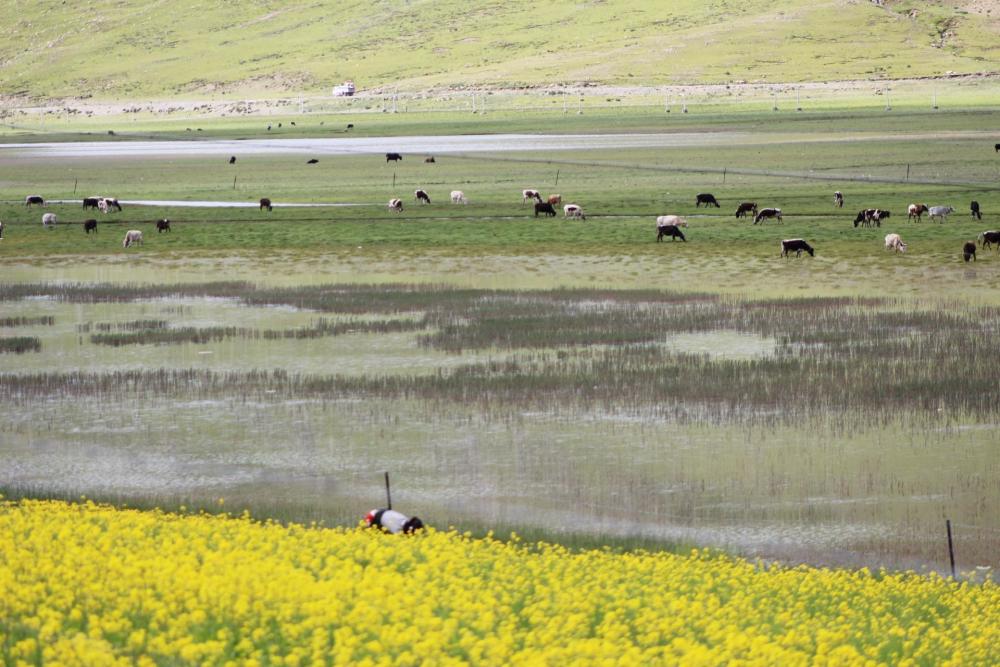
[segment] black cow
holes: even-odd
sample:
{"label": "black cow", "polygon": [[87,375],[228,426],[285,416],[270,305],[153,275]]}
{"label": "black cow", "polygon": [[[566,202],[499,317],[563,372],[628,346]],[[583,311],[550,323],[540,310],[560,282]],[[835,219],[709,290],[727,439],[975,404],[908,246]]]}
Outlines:
{"label": "black cow", "polygon": [[269,212],[272,211],[272,201],[268,198],[261,198],[259,201],[260,210],[264,210],[266,208]]}
{"label": "black cow", "polygon": [[91,208],[95,209],[99,208],[99,197],[87,197],[82,200],[82,208],[84,209]]}
{"label": "black cow", "polygon": [[97,227],[97,219],[89,219],[84,221],[84,230],[87,235],[93,230],[96,235]]}
{"label": "black cow", "polygon": [[161,219],[156,222],[156,226],[158,233],[167,232],[171,231],[170,223],[170,219]]}
{"label": "black cow", "polygon": [[983,232],[979,235],[978,239],[984,249],[990,247],[993,244],[997,244],[998,249],[1000,249],[1000,231],[992,230]]}
{"label": "black cow", "polygon": [[696,195],[696,208],[702,204],[709,205],[713,205],[716,207],[720,207],[720,205],[712,194],[704,193]]}
{"label": "black cow", "polygon": [[735,214],[735,218],[742,218],[746,217],[747,213],[753,213],[755,216],[758,212],[758,208],[756,202],[742,202],[738,207]]}
{"label": "black cow", "polygon": [[236,162],[236,158],[235,156],[231,156],[229,159],[229,164],[235,164]]}
{"label": "black cow", "polygon": [[975,243],[971,242],[966,242],[963,246],[963,253],[964,261],[967,262],[971,260],[976,261],[976,247]]}
{"label": "black cow", "polygon": [[415,199],[421,202],[429,204],[432,203],[427,192],[421,189],[415,190]]}
{"label": "black cow", "polygon": [[670,236],[674,242],[678,238],[686,243],[686,238],[680,230],[678,226],[674,225],[664,225],[662,226],[657,226],[657,242],[660,242],[666,236]]}
{"label": "black cow", "polygon": [[436,163],[435,157],[433,156],[429,156],[424,159],[425,164],[426,163]]}
{"label": "black cow", "polygon": [[801,256],[802,251],[806,251],[810,256],[814,256],[814,248],[809,245],[804,239],[787,239],[781,241],[781,248],[782,246],[781,256],[788,258],[791,252],[795,252],[797,257]]}
{"label": "black cow", "polygon": [[395,153],[386,153],[385,155],[387,164],[390,161],[401,161],[403,158],[401,154]]}
{"label": "black cow", "polygon": [[314,158],[311,159],[307,161],[307,164],[316,164],[320,161],[318,159]]}
{"label": "black cow", "polygon": [[38,205],[44,205],[44,200],[42,196],[36,195],[30,195],[25,198],[25,206]]}
{"label": "black cow", "polygon": [[980,206],[978,201],[972,201],[970,205],[971,214],[974,219],[981,220],[982,216],[981,215]]}
{"label": "black cow", "polygon": [[556,216],[556,212],[552,204],[545,202],[539,202],[534,204],[535,217],[538,217],[538,213],[544,213],[548,216],[552,217]]}
{"label": "black cow", "polygon": [[1000,152],[1000,143],[996,143],[998,144],[995,144],[995,152]]}

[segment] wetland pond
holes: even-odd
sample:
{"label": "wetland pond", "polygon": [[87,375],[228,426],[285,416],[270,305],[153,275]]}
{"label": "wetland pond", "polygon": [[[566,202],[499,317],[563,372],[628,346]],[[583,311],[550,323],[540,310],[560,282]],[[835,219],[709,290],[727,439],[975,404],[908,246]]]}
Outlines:
{"label": "wetland pond", "polygon": [[[109,292],[96,299],[51,285],[3,302],[1,336],[37,337],[42,351],[1,355],[0,387],[9,406],[0,425],[3,487],[179,504],[225,498],[226,508],[295,519],[353,524],[369,509],[384,503],[383,470],[392,474],[394,506],[438,526],[509,529],[723,547],[745,555],[822,564],[940,569],[945,562],[943,515],[956,521],[961,565],[996,567],[999,524],[988,510],[998,505],[996,424],[953,406],[931,411],[816,409],[805,385],[783,398],[754,397],[753,392],[783,397],[764,376],[727,395],[743,374],[794,362],[803,351],[753,322],[755,304],[684,297],[662,300],[625,292],[620,302],[602,291],[526,293],[370,286],[358,297],[345,285],[261,293],[258,288],[227,285],[139,294]],[[714,393],[702,393],[699,379],[734,372]],[[847,304],[842,317],[861,316],[864,306]]]}

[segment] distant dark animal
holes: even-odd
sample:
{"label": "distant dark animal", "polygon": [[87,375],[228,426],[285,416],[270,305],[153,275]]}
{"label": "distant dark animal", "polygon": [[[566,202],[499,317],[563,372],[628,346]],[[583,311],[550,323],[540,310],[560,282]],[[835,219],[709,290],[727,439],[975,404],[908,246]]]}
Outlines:
{"label": "distant dark animal", "polygon": [[556,212],[552,204],[545,202],[539,202],[534,204],[535,217],[538,217],[539,213],[543,213],[550,217],[556,217]]}
{"label": "distant dark animal", "polygon": [[156,226],[158,233],[167,232],[171,231],[170,223],[170,219],[161,219],[156,222]]}
{"label": "distant dark animal", "polygon": [[562,199],[561,194],[551,194],[547,199],[548,203],[554,206],[562,203]]}
{"label": "distant dark animal", "polygon": [[236,162],[236,158],[235,156],[231,156],[229,159],[229,164],[235,164]]}
{"label": "distant dark animal", "polygon": [[416,200],[429,204],[431,203],[429,196],[424,190],[419,189],[414,192]]}
{"label": "distant dark animal", "polygon": [[402,199],[394,198],[389,201],[387,206],[390,211],[398,213],[403,211],[403,204]]}
{"label": "distant dark animal", "polygon": [[985,231],[979,234],[978,240],[983,248],[989,248],[995,243],[1000,250],[1000,231],[991,230],[989,231]]}
{"label": "distant dark animal", "polygon": [[970,205],[971,214],[974,219],[981,220],[982,218],[980,208],[978,201],[972,201]]}
{"label": "distant dark animal", "polygon": [[[347,123],[346,129],[349,130],[354,128],[354,124],[353,123],[349,123],[348,125]],[[322,121],[321,124],[322,126]]]}
{"label": "distant dark animal", "polygon": [[835,203],[835,207],[842,208],[844,203],[844,199],[842,193],[839,191],[835,191],[834,196]]}
{"label": "distant dark animal", "polygon": [[261,198],[259,201],[259,210],[264,210],[265,208],[269,211],[272,211],[272,201],[268,198]]}
{"label": "distant dark animal", "polygon": [[976,261],[976,247],[975,243],[971,242],[966,242],[963,246],[963,253],[964,261],[967,262],[971,260]]}
{"label": "distant dark animal", "polygon": [[403,158],[401,154],[395,153],[386,153],[385,155],[387,164],[390,161],[401,161]]}
{"label": "distant dark animal", "polygon": [[104,198],[94,196],[92,197],[87,197],[82,200],[82,208],[84,209],[91,208],[95,209],[99,208],[99,201]]}
{"label": "distant dark animal", "polygon": [[781,241],[781,248],[782,246],[781,256],[788,258],[791,252],[795,252],[797,257],[799,257],[803,251],[807,252],[810,256],[814,256],[814,248],[809,245],[804,239],[787,239]]}
{"label": "distant dark animal", "polygon": [[0,239],[4,238],[3,237],[3,230],[4,226],[2,221],[0,221]]}
{"label": "distant dark animal", "polygon": [[282,127],[282,123],[279,122],[278,125],[279,129],[280,128]]}
{"label": "distant dark animal", "polygon": [[921,220],[921,216],[928,211],[928,207],[924,204],[920,203],[915,203],[908,206],[908,219],[911,220],[915,219],[919,222]]}
{"label": "distant dark animal", "polygon": [[267,131],[271,131],[272,127],[270,124],[267,127]]}
{"label": "distant dark animal", "polygon": [[766,219],[775,218],[780,222],[782,222],[782,214],[781,209],[775,208],[765,208],[760,210],[754,219],[754,224],[760,224]]}
{"label": "distant dark animal", "polygon": [[94,231],[95,234],[97,230],[97,219],[89,219],[84,222],[84,229],[85,233],[89,235],[90,231]]}
{"label": "distant dark animal", "polygon": [[290,125],[295,126],[296,124],[293,120],[292,122],[291,120]]}
{"label": "distant dark animal", "polygon": [[25,197],[25,205],[29,207],[33,205],[44,205],[44,200],[42,196],[36,195],[30,195]]}
{"label": "distant dark animal", "polygon": [[435,163],[436,161],[434,156],[429,156],[424,159],[425,164],[426,163]]}
{"label": "distant dark animal", "polygon": [[318,159],[314,158],[307,161],[307,164],[316,164],[320,161]]}
{"label": "distant dark animal", "polygon": [[707,206],[712,205],[716,207],[720,207],[720,206],[716,199],[712,194],[706,193],[696,194],[696,208],[703,204]]}
{"label": "distant dark animal", "polygon": [[950,206],[933,206],[935,207],[930,207],[928,211],[930,219],[938,218],[938,222],[945,222],[948,214],[954,212],[954,208]]}
{"label": "distant dark animal", "polygon": [[737,208],[735,216],[737,218],[745,218],[748,212],[756,215],[758,211],[757,204],[754,202],[743,202]]}
{"label": "distant dark animal", "polygon": [[669,236],[674,242],[678,238],[686,243],[686,238],[677,225],[657,225],[657,235],[656,239],[659,243],[664,237]]}
{"label": "distant dark animal", "polygon": [[1000,143],[996,143],[998,144],[995,144],[995,152],[1000,152]]}
{"label": "distant dark animal", "polygon": [[141,231],[137,230],[128,230],[123,240],[123,248],[127,248],[133,245],[142,245],[143,241],[143,235]]}
{"label": "distant dark animal", "polygon": [[536,200],[537,202],[541,203],[542,201],[539,191],[531,189],[523,189],[522,192],[522,204],[532,199]]}

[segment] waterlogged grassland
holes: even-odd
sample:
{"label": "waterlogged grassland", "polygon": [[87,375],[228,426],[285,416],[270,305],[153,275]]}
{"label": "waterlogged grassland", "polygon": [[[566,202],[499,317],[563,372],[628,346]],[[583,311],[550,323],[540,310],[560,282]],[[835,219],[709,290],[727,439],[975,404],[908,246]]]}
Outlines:
{"label": "waterlogged grassland", "polygon": [[[996,383],[990,366],[967,362],[989,355],[997,326],[996,307],[953,306],[945,311],[900,299],[815,299],[764,301],[699,294],[595,290],[489,291],[411,285],[256,288],[235,282],[168,287],[7,285],[3,291],[12,312],[46,312],[56,323],[25,329],[41,338],[42,352],[13,359],[3,385],[4,401],[32,408],[13,411],[6,436],[11,460],[4,482],[16,489],[170,501],[223,495],[232,503],[292,518],[351,522],[359,508],[380,502],[382,470],[392,470],[400,506],[416,507],[438,524],[543,528],[611,537],[722,545],[741,552],[814,562],[939,567],[942,562],[941,517],[956,521],[961,565],[995,565],[997,525],[988,508],[996,505]],[[334,335],[302,341],[264,341],[237,335],[201,344],[125,342],[118,348],[92,338],[94,331],[161,331],[205,324],[305,328],[321,317],[372,321],[407,319],[414,331]]]}

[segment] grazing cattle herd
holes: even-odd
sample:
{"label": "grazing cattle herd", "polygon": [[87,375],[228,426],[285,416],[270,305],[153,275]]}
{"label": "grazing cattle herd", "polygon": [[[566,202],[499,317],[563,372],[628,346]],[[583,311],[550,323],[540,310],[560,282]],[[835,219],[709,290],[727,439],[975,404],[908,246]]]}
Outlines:
{"label": "grazing cattle herd", "polygon": [[[540,191],[531,187],[521,190],[522,203],[533,202],[534,218],[543,213],[546,217],[555,217],[563,199],[562,194],[551,194],[544,200]],[[668,237],[673,241],[687,239],[681,228],[688,228],[688,222],[679,215],[661,215],[656,218],[656,243]],[[741,201],[734,212],[737,219],[744,219],[749,215],[753,215],[753,225],[761,224],[766,220],[783,221],[781,209],[776,207],[759,208],[756,201]],[[923,203],[912,203],[907,207],[908,221],[920,222],[926,212],[931,220],[944,224],[948,215],[955,212],[954,207],[948,205],[928,206]],[[859,210],[853,222],[854,227],[879,227],[892,216],[890,210],[879,208],[867,208]],[[123,208],[117,198],[93,195],[82,199],[82,209],[96,209],[106,214],[114,211],[121,212]],[[816,250],[803,238],[793,238],[781,240],[781,257],[788,258],[793,252],[797,258],[804,252],[814,258]],[[885,235],[885,250],[898,254],[907,252],[907,245],[898,232]],[[1000,251],[1000,231],[990,230],[979,234],[977,240],[983,249],[995,247]],[[587,220],[583,207],[576,203],[567,203],[563,208],[565,219]],[[133,229],[126,232],[122,245],[124,249],[143,244],[143,232]],[[712,193],[698,193],[695,199],[696,208],[713,206],[719,209],[720,203]],[[976,261],[976,242],[965,241],[962,250],[964,261]],[[40,195],[33,194],[25,197],[24,204],[29,207],[35,205],[46,206],[46,200]],[[462,190],[452,190],[449,201],[454,204],[468,204],[468,200]],[[391,213],[402,213],[404,201],[393,197],[386,206]],[[431,205],[431,198],[425,189],[415,189],[414,199],[423,204]],[[43,213],[41,222],[45,228],[53,228],[58,221],[55,213]],[[171,232],[171,220],[164,218],[154,222],[158,233]],[[978,201],[973,200],[969,205],[973,220],[982,220],[982,211]],[[97,232],[98,222],[95,218],[83,221],[84,233]],[[259,210],[273,211],[272,199],[264,197],[259,199]],[[837,190],[834,194],[834,206],[839,209],[844,206],[844,195]],[[386,152],[386,162],[398,162],[404,158],[400,153]],[[426,157],[424,163],[435,163],[434,157]],[[4,225],[0,220],[0,239],[3,238]],[[237,157],[231,156],[227,162],[234,164]],[[318,159],[310,159],[307,164],[318,164]],[[995,147],[1000,153],[1000,143]]]}

